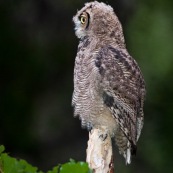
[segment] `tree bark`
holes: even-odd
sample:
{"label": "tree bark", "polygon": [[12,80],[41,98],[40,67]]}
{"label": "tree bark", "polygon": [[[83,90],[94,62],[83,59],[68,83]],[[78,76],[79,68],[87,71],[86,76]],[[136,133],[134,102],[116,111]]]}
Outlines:
{"label": "tree bark", "polygon": [[113,160],[112,143],[111,138],[109,134],[107,132],[106,127],[101,127],[103,128],[96,129],[92,129],[92,130],[89,134],[89,138],[87,152],[87,156],[86,161],[88,162],[89,166],[93,171],[95,173],[114,173],[114,164]]}

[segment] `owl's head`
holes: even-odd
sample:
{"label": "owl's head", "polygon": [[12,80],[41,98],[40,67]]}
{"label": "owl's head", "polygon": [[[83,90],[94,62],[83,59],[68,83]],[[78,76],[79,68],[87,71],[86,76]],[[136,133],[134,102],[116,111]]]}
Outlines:
{"label": "owl's head", "polygon": [[75,32],[77,37],[81,39],[86,36],[93,37],[97,37],[105,38],[105,37],[109,38],[114,39],[117,43],[120,42],[124,43],[124,39],[122,29],[121,24],[118,19],[114,12],[112,7],[101,2],[101,3],[94,1],[95,2],[86,3],[84,7],[79,11],[77,13],[73,18],[73,19],[75,26]]}

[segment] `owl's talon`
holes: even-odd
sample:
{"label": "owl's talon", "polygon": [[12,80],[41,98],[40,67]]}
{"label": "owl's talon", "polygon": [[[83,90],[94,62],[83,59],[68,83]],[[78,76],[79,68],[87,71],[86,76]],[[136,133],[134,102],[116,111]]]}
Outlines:
{"label": "owl's talon", "polygon": [[102,134],[98,137],[101,138],[104,142],[105,140],[106,139],[108,135],[106,134]]}

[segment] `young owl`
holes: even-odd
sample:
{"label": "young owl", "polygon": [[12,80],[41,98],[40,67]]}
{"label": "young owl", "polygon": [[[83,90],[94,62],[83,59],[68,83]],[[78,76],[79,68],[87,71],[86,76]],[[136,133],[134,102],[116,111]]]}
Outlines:
{"label": "young owl", "polygon": [[86,4],[73,18],[75,26],[75,32],[80,41],[78,46],[78,50],[75,62],[74,75],[74,89],[72,101],[72,104],[74,108],[74,116],[79,116],[83,127],[87,127],[90,130],[96,128],[106,127],[108,134],[115,140],[121,154],[125,157],[126,163],[130,164],[131,158],[131,154],[135,154],[136,150],[136,145],[140,135],[143,124],[144,117],[143,114],[143,107],[145,92],[145,86],[143,77],[137,63],[129,54],[126,48],[121,24],[120,23],[111,6],[95,1]]}

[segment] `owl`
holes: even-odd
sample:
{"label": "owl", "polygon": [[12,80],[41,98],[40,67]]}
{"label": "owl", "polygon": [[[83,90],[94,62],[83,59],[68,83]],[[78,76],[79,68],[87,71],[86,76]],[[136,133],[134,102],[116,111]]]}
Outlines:
{"label": "owl", "polygon": [[122,27],[112,7],[101,2],[93,1],[95,2],[86,3],[84,7],[72,18],[75,25],[75,33],[79,40],[77,55],[75,60],[74,75],[74,90],[72,100],[72,105],[74,108],[74,117],[78,116],[80,118],[82,126],[90,130],[96,128],[106,127],[108,133],[118,146],[119,151],[124,157],[128,165],[131,161],[131,155],[135,154],[137,149],[136,145],[139,138],[144,121],[143,109],[145,93],[145,84],[143,76],[137,63],[129,54],[126,48]]}

